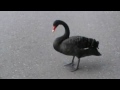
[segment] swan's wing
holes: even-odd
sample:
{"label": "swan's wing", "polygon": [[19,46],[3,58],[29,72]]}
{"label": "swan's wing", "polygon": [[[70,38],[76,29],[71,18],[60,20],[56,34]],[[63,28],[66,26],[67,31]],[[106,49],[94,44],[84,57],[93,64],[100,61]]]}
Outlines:
{"label": "swan's wing", "polygon": [[62,44],[68,47],[72,48],[76,47],[80,49],[85,48],[86,48],[87,39],[80,36],[75,36],[71,37],[63,41]]}
{"label": "swan's wing", "polygon": [[69,48],[69,47],[72,48],[76,48],[83,49],[92,47],[96,41],[95,39],[85,37],[81,36],[75,36],[71,37],[63,41],[62,44]]}

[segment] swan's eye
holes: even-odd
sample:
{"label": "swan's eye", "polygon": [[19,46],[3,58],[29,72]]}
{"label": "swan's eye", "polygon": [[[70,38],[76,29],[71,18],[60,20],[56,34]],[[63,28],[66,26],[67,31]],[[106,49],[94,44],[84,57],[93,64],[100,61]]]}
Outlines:
{"label": "swan's eye", "polygon": [[52,32],[54,32],[56,30],[56,26],[53,26]]}

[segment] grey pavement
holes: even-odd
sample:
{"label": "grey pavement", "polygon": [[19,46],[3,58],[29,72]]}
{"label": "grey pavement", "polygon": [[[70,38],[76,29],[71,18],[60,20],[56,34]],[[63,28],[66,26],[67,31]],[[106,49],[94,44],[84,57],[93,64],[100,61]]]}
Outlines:
{"label": "grey pavement", "polygon": [[[0,11],[0,79],[120,79],[120,12],[118,11]],[[80,36],[84,36],[92,38],[94,38],[99,41],[100,41],[99,51],[101,52],[102,56],[98,57],[94,56],[86,57],[81,59],[80,68],[79,70],[75,72],[71,72],[71,67],[65,67],[64,65],[71,62],[72,58],[71,56],[67,56],[59,53],[54,50],[53,47],[53,43],[55,39],[56,38],[64,33],[64,28],[61,26],[58,27],[55,33],[52,33],[52,25],[54,21],[54,20],[59,19],[64,21],[68,24],[70,28],[71,36],[80,35]],[[76,64],[77,62],[77,58],[75,58]]]}

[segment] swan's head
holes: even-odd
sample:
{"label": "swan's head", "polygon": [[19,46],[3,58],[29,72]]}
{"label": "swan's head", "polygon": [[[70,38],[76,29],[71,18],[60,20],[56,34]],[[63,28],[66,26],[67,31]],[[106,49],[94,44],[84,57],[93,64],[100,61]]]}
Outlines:
{"label": "swan's head", "polygon": [[59,25],[64,21],[59,20],[55,20],[53,24],[53,27],[52,32],[54,32],[58,26]]}

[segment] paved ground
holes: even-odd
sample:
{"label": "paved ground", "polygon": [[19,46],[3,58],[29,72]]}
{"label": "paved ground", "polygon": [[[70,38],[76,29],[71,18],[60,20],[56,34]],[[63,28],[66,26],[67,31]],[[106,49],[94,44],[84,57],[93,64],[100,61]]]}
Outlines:
{"label": "paved ground", "polygon": [[[99,11],[88,12],[86,11],[79,11],[77,12],[73,11],[69,12],[65,11],[61,12],[49,11],[48,12],[38,11],[31,12],[25,11],[21,12],[17,11],[0,11],[0,78],[3,79],[119,79],[120,77],[120,37],[120,12],[110,11],[112,12],[106,11],[101,12]],[[97,57],[93,56],[84,58],[82,60],[81,59],[80,70],[76,72],[70,72],[71,68],[67,67],[63,66],[67,63],[71,62],[72,57],[66,56],[59,53],[54,50],[52,45],[55,38],[63,34],[64,32],[64,28],[60,26],[55,33],[51,33],[53,21],[57,19],[59,19],[63,20],[68,23],[69,26],[71,31],[71,36],[76,35],[80,35],[90,37],[100,41],[100,45],[99,50],[102,54],[102,56],[101,57]],[[77,57],[76,60],[77,62]]]}

